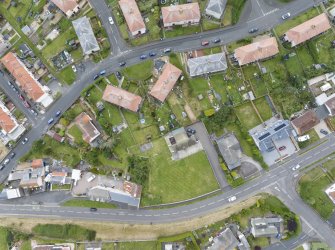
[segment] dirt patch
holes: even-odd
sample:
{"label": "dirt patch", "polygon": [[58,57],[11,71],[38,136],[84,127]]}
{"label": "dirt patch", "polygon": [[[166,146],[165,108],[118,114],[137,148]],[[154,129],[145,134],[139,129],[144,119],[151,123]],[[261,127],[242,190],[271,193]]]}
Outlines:
{"label": "dirt patch", "polygon": [[192,122],[195,122],[196,121],[196,117],[191,108],[188,104],[185,104],[184,108],[189,118]]}
{"label": "dirt patch", "polygon": [[231,215],[240,211],[244,208],[247,208],[255,204],[257,199],[261,198],[261,194],[245,200],[237,204],[233,204],[232,206],[221,209],[208,215],[193,219],[174,223],[150,225],[138,225],[114,223],[107,223],[88,221],[69,220],[65,219],[29,218],[18,218],[2,217],[0,225],[13,227],[21,231],[30,232],[33,227],[39,223],[43,224],[48,223],[60,224],[71,223],[95,230],[97,233],[97,239],[106,240],[155,240],[160,236],[166,236],[178,234],[196,229],[216,222],[227,218]]}

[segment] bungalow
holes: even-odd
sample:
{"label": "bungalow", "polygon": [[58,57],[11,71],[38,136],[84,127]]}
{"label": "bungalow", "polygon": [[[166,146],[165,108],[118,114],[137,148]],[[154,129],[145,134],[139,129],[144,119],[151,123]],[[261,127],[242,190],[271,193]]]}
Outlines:
{"label": "bungalow", "polygon": [[5,67],[12,75],[15,79],[17,84],[27,95],[31,99],[35,102],[42,104],[45,108],[49,106],[53,101],[53,97],[47,93],[51,90],[46,86],[43,86],[37,81],[33,75],[19,59],[11,52],[7,53],[0,61]]}
{"label": "bungalow", "polygon": [[272,217],[268,218],[252,218],[250,222],[251,224],[251,233],[255,238],[260,237],[281,238],[281,235],[283,231],[283,219],[280,217]]}
{"label": "bungalow", "polygon": [[154,97],[161,102],[164,102],[168,95],[175,85],[180,76],[182,72],[179,68],[170,63],[166,63],[164,66],[163,70],[157,81],[153,87],[150,91],[149,94]]}
{"label": "bungalow", "polygon": [[248,64],[253,62],[262,60],[270,58],[279,53],[279,51],[277,41],[275,37],[269,37],[271,38],[266,38],[248,45],[243,46],[238,48],[234,50],[234,56],[238,62],[240,66]]}
{"label": "bungalow", "polygon": [[92,122],[92,118],[84,112],[80,113],[75,119],[75,123],[78,127],[82,133],[83,140],[87,142],[88,143],[92,143],[96,138],[100,136],[101,133],[99,131]]}
{"label": "bungalow", "polygon": [[320,119],[317,116],[316,112],[312,110],[309,110],[297,118],[293,119],[291,122],[292,125],[295,130],[298,134],[298,135],[302,135],[304,134],[311,129],[316,125],[320,123]]}
{"label": "bungalow", "polygon": [[239,142],[234,134],[226,134],[216,139],[216,142],[218,146],[220,152],[227,166],[230,170],[232,170],[240,166],[241,166],[242,150],[240,146]]}
{"label": "bungalow", "polygon": [[183,26],[199,24],[201,16],[200,11],[199,4],[197,3],[191,3],[187,4],[177,5],[172,5],[167,7],[163,7],[161,8],[163,20],[164,28],[169,28],[174,26],[175,25],[183,25]]}
{"label": "bungalow", "polygon": [[129,92],[120,88],[115,87],[111,85],[108,85],[105,90],[103,94],[103,100],[116,105],[134,112],[138,112],[140,108],[142,102],[142,98],[139,96]]}
{"label": "bungalow", "polygon": [[205,10],[206,15],[211,16],[217,19],[221,19],[221,17],[225,9],[225,8],[227,1],[228,0],[209,0],[207,6]]}
{"label": "bungalow", "polygon": [[203,75],[216,72],[223,71],[227,69],[227,65],[225,53],[215,53],[217,54],[212,54],[210,55],[192,58],[188,59],[187,61],[187,65],[189,73],[191,77]]}
{"label": "bungalow", "polygon": [[213,243],[206,249],[209,250],[220,250],[224,249],[225,250],[233,250],[237,248],[240,242],[238,240],[233,233],[230,228],[226,228],[226,229],[213,239]]}
{"label": "bungalow", "polygon": [[330,116],[334,116],[335,114],[335,97],[334,97],[330,99],[325,103],[325,107],[326,107],[328,111]]}
{"label": "bungalow", "polygon": [[119,3],[121,9],[127,24],[129,30],[132,35],[135,36],[140,34],[144,34],[146,31],[146,27],[138,7],[136,1],[134,0],[120,0]]}
{"label": "bungalow", "polygon": [[287,31],[284,35],[284,40],[290,43],[292,47],[296,46],[326,31],[331,28],[328,17],[325,13],[323,13],[299,25],[294,27]]}
{"label": "bungalow", "polygon": [[51,0],[51,2],[52,2],[69,18],[79,11],[80,8],[76,0]]}

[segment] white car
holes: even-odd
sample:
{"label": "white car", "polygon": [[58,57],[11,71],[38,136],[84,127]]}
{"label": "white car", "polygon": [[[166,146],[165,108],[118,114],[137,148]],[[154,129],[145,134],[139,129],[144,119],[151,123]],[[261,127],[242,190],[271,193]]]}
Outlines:
{"label": "white car", "polygon": [[77,72],[76,66],[74,65],[70,66],[72,67],[73,72]]}
{"label": "white car", "polygon": [[5,163],[5,165],[9,163],[10,160],[9,159],[5,159],[3,163],[4,165]]}
{"label": "white car", "polygon": [[293,171],[298,170],[301,166],[298,164],[292,168]]}
{"label": "white car", "polygon": [[284,20],[288,19],[291,15],[289,12],[287,13],[283,15],[282,16],[283,21]]}
{"label": "white car", "polygon": [[108,18],[110,24],[113,25],[114,23],[113,18],[111,17]]}
{"label": "white car", "polygon": [[228,201],[231,202],[235,201],[236,200],[236,196],[231,196],[233,197],[228,198]]}

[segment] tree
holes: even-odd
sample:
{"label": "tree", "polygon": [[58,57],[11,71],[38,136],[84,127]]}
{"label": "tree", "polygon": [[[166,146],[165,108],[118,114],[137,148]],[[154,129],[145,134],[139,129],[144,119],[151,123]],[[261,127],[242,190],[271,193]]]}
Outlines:
{"label": "tree", "polygon": [[295,232],[297,229],[298,225],[295,219],[296,218],[291,218],[287,221],[287,225],[288,231],[293,232]]}
{"label": "tree", "polygon": [[146,183],[149,175],[149,168],[150,164],[148,159],[136,156],[130,156],[132,157],[128,157],[128,170],[132,177],[132,180],[136,183],[141,184],[143,187]]}

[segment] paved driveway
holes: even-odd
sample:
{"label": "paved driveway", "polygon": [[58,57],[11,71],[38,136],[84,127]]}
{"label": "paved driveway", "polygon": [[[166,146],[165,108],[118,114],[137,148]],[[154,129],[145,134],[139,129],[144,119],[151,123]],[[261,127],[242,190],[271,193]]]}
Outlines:
{"label": "paved driveway", "polygon": [[194,129],[197,131],[196,134],[197,137],[201,143],[204,149],[210,164],[221,189],[222,189],[229,186],[224,175],[224,173],[221,167],[219,162],[219,158],[216,150],[209,137],[207,130],[202,122],[197,122],[190,126],[186,127],[186,129],[189,127]]}

